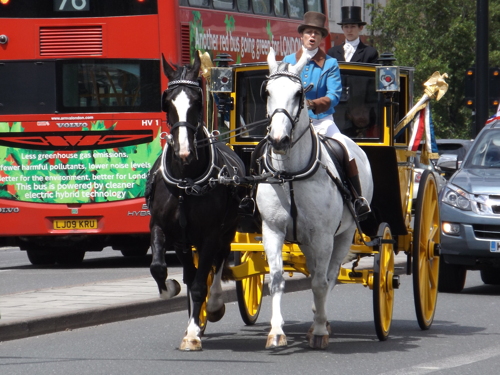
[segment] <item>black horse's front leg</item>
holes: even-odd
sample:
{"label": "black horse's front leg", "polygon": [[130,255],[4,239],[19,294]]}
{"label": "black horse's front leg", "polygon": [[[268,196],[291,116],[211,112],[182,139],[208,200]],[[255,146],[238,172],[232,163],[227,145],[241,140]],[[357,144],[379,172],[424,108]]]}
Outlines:
{"label": "black horse's front leg", "polygon": [[171,298],[179,294],[181,289],[180,284],[175,280],[167,280],[168,273],[167,266],[165,259],[165,236],[161,228],[154,226],[151,231],[151,237],[152,261],[150,267],[150,272],[157,284],[159,291],[160,298],[165,299]]}
{"label": "black horse's front leg", "polygon": [[[187,329],[179,349],[185,351],[198,351],[202,350],[201,338],[205,327],[206,321],[201,322],[200,317],[202,311],[203,305],[207,298],[208,292],[208,288],[207,284],[208,276],[212,268],[213,259],[213,254],[202,251],[198,253],[198,266],[196,269],[191,259],[190,264],[185,264],[184,269],[184,281],[188,287],[190,302],[190,315]],[[182,263],[182,258],[188,259],[191,253],[179,256]]]}

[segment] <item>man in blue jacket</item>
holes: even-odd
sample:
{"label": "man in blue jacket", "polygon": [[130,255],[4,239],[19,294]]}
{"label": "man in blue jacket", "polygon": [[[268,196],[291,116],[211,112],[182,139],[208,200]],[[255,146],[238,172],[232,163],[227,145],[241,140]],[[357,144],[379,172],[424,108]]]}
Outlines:
{"label": "man in blue jacket", "polygon": [[[298,31],[301,35],[302,47],[298,52],[284,57],[283,61],[294,66],[304,53],[310,56],[310,59],[303,69],[301,75],[302,82],[304,89],[312,84],[312,89],[306,93],[306,101],[310,117],[317,133],[339,141],[350,154],[344,140],[344,136],[336,125],[333,118],[334,108],[339,102],[342,90],[340,70],[336,59],[329,56],[319,47],[322,41],[328,34],[328,30],[324,27],[327,17],[322,13],[310,11],[304,14],[304,23],[298,26]],[[355,206],[357,215],[361,218],[370,211],[368,203],[362,196],[358,172],[355,159],[349,154],[349,161],[347,175],[357,197]]]}

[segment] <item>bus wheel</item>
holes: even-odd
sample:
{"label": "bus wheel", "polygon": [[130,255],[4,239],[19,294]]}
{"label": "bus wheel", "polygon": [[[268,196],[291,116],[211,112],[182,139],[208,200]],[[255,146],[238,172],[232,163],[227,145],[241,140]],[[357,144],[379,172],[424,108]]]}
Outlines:
{"label": "bus wheel", "polygon": [[29,250],[27,250],[27,255],[30,262],[34,265],[52,265],[56,263],[56,257],[54,253],[49,251]]}
{"label": "bus wheel", "polygon": [[148,253],[149,249],[149,246],[145,247],[137,246],[139,247],[120,249],[122,250],[120,250],[123,256],[128,257],[139,257],[144,256]]}
{"label": "bus wheel", "polygon": [[79,265],[83,260],[85,255],[85,251],[81,250],[72,250],[68,251],[60,252],[56,253],[56,262],[61,265]]}

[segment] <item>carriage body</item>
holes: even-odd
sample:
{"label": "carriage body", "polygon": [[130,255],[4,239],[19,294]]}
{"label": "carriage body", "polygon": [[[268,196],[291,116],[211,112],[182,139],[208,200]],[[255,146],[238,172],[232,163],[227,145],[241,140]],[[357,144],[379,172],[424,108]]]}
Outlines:
{"label": "carriage body", "polygon": [[[407,114],[413,104],[413,68],[400,67],[400,91],[389,94],[376,92],[376,65],[359,63],[339,63],[343,87],[342,97],[334,115],[337,126],[360,145],[369,158],[374,180],[374,195],[371,205],[373,213],[369,219],[361,223],[362,233],[356,231],[350,251],[358,257],[374,256],[374,267],[355,269],[351,263],[341,269],[338,279],[339,283],[361,284],[374,290],[374,310],[377,335],[380,340],[385,340],[389,333],[395,289],[399,286],[399,280],[394,270],[394,256],[403,251],[408,259],[406,273],[414,275],[415,304],[418,322],[422,329],[428,329],[432,323],[437,297],[437,286],[439,258],[439,218],[436,183],[432,175],[426,175],[418,193],[418,197],[413,197],[414,161],[417,152],[408,150],[409,136],[408,129],[395,138],[394,129],[396,123]],[[251,155],[257,144],[266,134],[266,102],[261,96],[261,87],[268,74],[267,63],[231,65],[222,76],[230,78],[223,89],[217,88],[217,76],[212,80],[211,87],[215,87],[214,96],[231,105],[219,108],[216,124],[228,124],[237,135],[226,140],[246,164],[248,174]],[[258,224],[248,216],[242,218],[239,230],[231,247],[235,253],[235,264],[232,268],[234,278],[237,282],[238,301],[243,320],[248,324],[254,324],[259,313],[265,275],[269,272]],[[283,248],[284,272],[298,272],[308,276],[305,258],[296,244],[286,242]],[[376,246],[367,246],[366,243],[375,238],[379,240]],[[416,207],[412,207],[415,198]]]}

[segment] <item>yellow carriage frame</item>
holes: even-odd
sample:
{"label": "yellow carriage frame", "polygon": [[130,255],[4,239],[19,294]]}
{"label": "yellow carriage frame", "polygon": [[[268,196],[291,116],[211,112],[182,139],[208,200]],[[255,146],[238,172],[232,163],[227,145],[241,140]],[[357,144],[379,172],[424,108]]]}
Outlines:
{"label": "yellow carriage frame", "polygon": [[[400,92],[396,94],[378,94],[379,102],[380,136],[376,139],[360,139],[358,143],[368,155],[372,168],[375,186],[372,206],[378,213],[380,219],[370,236],[356,232],[350,251],[359,257],[374,256],[373,268],[355,269],[356,263],[348,268],[341,267],[337,283],[360,284],[373,290],[373,308],[376,334],[381,342],[389,337],[394,303],[394,290],[399,287],[399,277],[394,270],[394,256],[403,251],[407,257],[406,274],[413,275],[413,285],[415,308],[418,324],[422,330],[429,329],[433,322],[437,300],[438,289],[440,226],[437,185],[434,175],[427,170],[421,178],[417,197],[413,197],[414,163],[415,151],[408,151],[408,129],[395,138],[394,130],[397,121],[408,112],[413,102],[413,68],[400,67]],[[260,234],[238,232],[232,244],[232,250],[235,254],[235,264],[231,267],[235,281],[240,312],[244,322],[249,325],[254,324],[258,317],[264,291],[265,276],[269,270]],[[267,64],[241,64],[213,69],[211,76],[205,75],[211,92],[225,103],[224,109],[219,106],[218,124],[229,123],[229,130],[233,131],[241,125],[237,118],[237,109],[243,100],[238,80],[249,74],[267,74]],[[286,243],[283,248],[284,271],[292,274],[296,272],[309,276],[304,255],[296,244]],[[247,164],[251,152],[256,144],[255,138],[229,137],[228,142]],[[341,75],[356,74],[376,77],[376,66],[371,64],[340,63]],[[369,246],[365,244],[375,239],[376,246]],[[209,99],[207,108],[215,108]],[[206,112],[210,123],[213,114]],[[211,100],[213,95],[206,95]]]}

